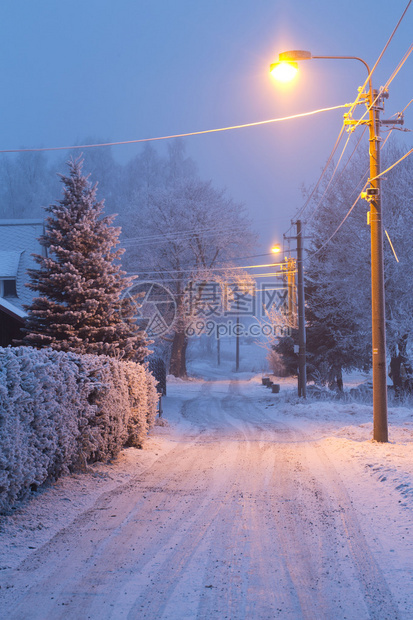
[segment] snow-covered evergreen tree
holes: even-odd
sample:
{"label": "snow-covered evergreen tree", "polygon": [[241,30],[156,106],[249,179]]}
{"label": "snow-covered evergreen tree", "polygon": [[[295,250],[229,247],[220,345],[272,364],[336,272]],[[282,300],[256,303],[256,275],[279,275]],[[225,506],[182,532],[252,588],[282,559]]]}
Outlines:
{"label": "snow-covered evergreen tree", "polygon": [[371,362],[371,307],[370,284],[370,231],[367,225],[367,204],[362,200],[328,243],[324,244],[336,230],[357,195],[356,185],[363,174],[368,168],[368,161],[361,155],[348,168],[331,191],[327,192],[309,227],[312,240],[306,263],[306,299],[307,347],[310,376],[315,369],[314,376],[323,382],[340,387],[342,383],[342,370],[367,370]]}
{"label": "snow-covered evergreen tree", "polygon": [[[369,205],[361,199],[341,227],[340,224],[368,176],[368,157],[356,154],[328,190],[328,178],[315,197],[315,204],[319,205],[311,216],[306,232],[312,239],[305,266],[306,281],[307,358],[309,369],[309,375],[331,385],[340,386],[342,370],[360,369],[367,370],[371,364],[371,297],[370,232],[366,215]],[[411,283],[413,279],[413,252],[411,240],[413,221],[413,205],[412,161],[407,159],[386,174],[382,182],[382,199],[384,226],[392,240],[397,256],[397,260],[386,237],[384,241],[386,318],[386,331],[388,355],[393,360],[400,355],[406,368],[410,369],[409,352],[413,338],[413,298],[411,294]],[[382,169],[396,162],[403,154],[398,146],[390,144],[383,153]],[[293,343],[285,339],[277,347],[287,366]]]}
{"label": "snow-covered evergreen tree", "polygon": [[64,186],[63,199],[45,209],[50,214],[46,221],[46,230],[40,241],[47,251],[47,256],[35,255],[40,268],[29,270],[30,281],[28,287],[38,294],[29,307],[23,343],[37,347],[50,347],[54,349],[81,353],[102,354],[140,361],[147,355],[147,343],[144,335],[135,322],[136,304],[127,296],[122,299],[122,292],[131,285],[131,280],[124,277],[125,273],[118,262],[123,250],[115,250],[121,230],[111,225],[115,216],[103,217],[104,201],[96,202],[96,189],[82,173],[83,160],[79,158],[68,162],[70,174],[60,176]]}
{"label": "snow-covered evergreen tree", "polygon": [[[359,190],[358,185],[361,176],[368,171],[368,162],[362,156],[355,157],[336,183],[328,187],[328,178],[314,197],[314,204],[318,206],[311,216],[305,230],[306,236],[312,237],[305,263],[305,287],[308,378],[340,389],[342,385],[342,371],[356,369],[367,370],[371,361],[371,317],[369,237],[366,214],[367,206],[361,201],[348,217],[344,225],[338,228]],[[287,368],[291,369],[296,358],[293,354],[293,340],[284,337],[275,348],[282,356]],[[297,334],[293,333],[294,340],[297,344]]]}

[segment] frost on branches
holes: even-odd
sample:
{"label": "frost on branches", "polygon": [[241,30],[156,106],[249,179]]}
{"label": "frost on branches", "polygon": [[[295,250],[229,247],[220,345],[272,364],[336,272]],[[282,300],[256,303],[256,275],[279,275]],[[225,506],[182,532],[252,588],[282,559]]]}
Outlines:
{"label": "frost on branches", "polygon": [[154,424],[157,411],[158,397],[154,378],[144,365],[103,356],[59,352],[48,349],[36,350],[30,347],[0,348],[0,513],[9,511],[14,504],[48,480],[54,480],[64,473],[74,471],[96,461],[106,461],[116,456],[124,446],[140,447],[145,441],[148,431]]}
{"label": "frost on branches", "polygon": [[[148,147],[134,169],[135,178],[141,173],[143,181],[140,189],[129,196],[129,208],[133,208],[134,222],[127,229],[127,233],[137,237],[145,236],[157,239],[149,254],[144,244],[134,244],[126,255],[128,269],[140,272],[146,270],[148,280],[156,279],[159,284],[163,282],[176,300],[176,317],[171,332],[162,341],[169,342],[170,350],[169,374],[183,378],[187,376],[186,355],[189,340],[187,329],[193,321],[185,302],[185,292],[191,282],[204,283],[200,288],[210,282],[224,284],[234,280],[234,266],[238,264],[237,257],[247,254],[254,248],[256,238],[243,206],[232,200],[224,190],[215,189],[210,182],[202,181],[196,173],[194,163],[186,157],[183,144],[178,142],[170,145],[168,158],[162,161],[155,158],[153,152]],[[239,279],[245,280],[245,271]]]}
{"label": "frost on branches", "polygon": [[91,186],[87,176],[82,175],[83,160],[79,158],[68,162],[70,175],[60,175],[64,186],[63,199],[45,209],[50,214],[46,221],[46,230],[40,241],[47,251],[47,256],[34,255],[40,269],[29,269],[30,282],[27,286],[38,294],[29,307],[23,343],[37,347],[50,347],[57,350],[78,352],[84,354],[103,354],[141,362],[147,354],[147,343],[144,335],[135,322],[136,303],[128,297],[122,298],[122,292],[131,285],[131,280],[126,278],[118,262],[124,250],[114,248],[119,242],[120,229],[112,226],[114,216],[102,217],[104,201],[96,202],[96,186]]}

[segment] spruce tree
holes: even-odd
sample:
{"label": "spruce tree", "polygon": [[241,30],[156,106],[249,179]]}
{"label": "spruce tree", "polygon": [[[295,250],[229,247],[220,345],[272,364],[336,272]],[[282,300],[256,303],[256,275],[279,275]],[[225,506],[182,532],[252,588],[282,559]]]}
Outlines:
{"label": "spruce tree", "polygon": [[82,353],[101,354],[142,361],[147,354],[147,344],[144,334],[135,323],[136,300],[122,294],[132,283],[121,269],[119,262],[123,250],[115,249],[121,229],[111,225],[115,216],[102,217],[104,201],[96,202],[96,189],[82,173],[83,160],[79,158],[68,162],[69,176],[59,175],[64,185],[63,198],[57,203],[45,208],[48,213],[44,235],[40,239],[40,244],[46,248],[46,256],[34,255],[39,268],[29,270],[30,282],[27,286],[38,294],[27,308],[28,313],[23,343],[37,347],[50,347],[54,349]]}

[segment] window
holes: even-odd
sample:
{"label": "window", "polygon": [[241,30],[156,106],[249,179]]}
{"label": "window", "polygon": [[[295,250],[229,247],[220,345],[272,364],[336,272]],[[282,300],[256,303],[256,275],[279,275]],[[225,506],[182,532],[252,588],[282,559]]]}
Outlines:
{"label": "window", "polygon": [[12,279],[8,280],[3,280],[3,296],[4,298],[11,297],[17,297],[16,281],[15,279]]}

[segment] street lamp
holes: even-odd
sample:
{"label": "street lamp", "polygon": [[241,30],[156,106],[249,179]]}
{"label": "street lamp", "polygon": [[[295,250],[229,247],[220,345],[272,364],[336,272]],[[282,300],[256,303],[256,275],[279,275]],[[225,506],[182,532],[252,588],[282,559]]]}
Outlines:
{"label": "street lamp", "polygon": [[271,71],[276,74],[281,64],[313,59],[357,60],[363,63],[368,73],[368,93],[359,95],[359,99],[364,101],[368,107],[368,120],[353,121],[349,116],[345,114],[345,123],[350,126],[358,124],[367,124],[369,128],[370,187],[365,192],[370,205],[369,219],[371,231],[371,281],[372,303],[372,348],[373,370],[373,439],[379,442],[388,442],[387,398],[386,351],[385,318],[383,247],[383,234],[380,186],[380,125],[379,111],[380,101],[385,95],[379,94],[372,87],[370,68],[364,60],[358,57],[350,56],[313,56],[310,52],[301,50],[293,50],[279,54],[279,63],[274,63],[278,68],[271,64]]}
{"label": "street lamp", "polygon": [[294,78],[298,71],[298,64],[294,62],[279,62],[271,65],[270,67],[270,71],[274,78],[282,82],[286,82],[290,81]]}

